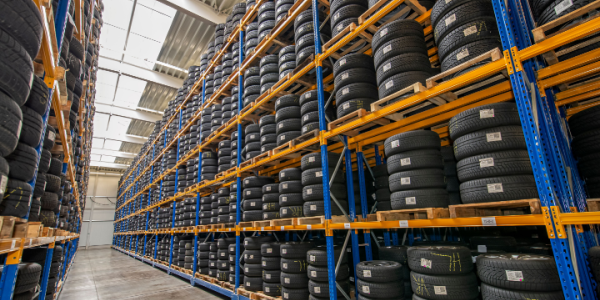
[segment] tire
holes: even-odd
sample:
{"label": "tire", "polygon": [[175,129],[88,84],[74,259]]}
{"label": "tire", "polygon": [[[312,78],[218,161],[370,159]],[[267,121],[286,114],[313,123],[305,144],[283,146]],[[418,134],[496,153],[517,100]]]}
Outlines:
{"label": "tire", "polygon": [[429,58],[426,53],[405,53],[393,57],[387,60],[382,62],[380,66],[377,69],[377,83],[379,86],[387,79],[394,75],[410,71],[414,71],[431,72],[431,67],[430,63]]}
{"label": "tire", "polygon": [[387,42],[387,41],[405,36],[416,36],[424,39],[424,34],[422,26],[417,22],[413,20],[404,20],[400,19],[402,20],[397,20],[383,26],[373,35],[372,44],[372,48],[374,52],[377,52],[382,44]]}
{"label": "tire", "polygon": [[300,205],[296,205],[294,206],[290,206],[280,207],[279,214],[281,219],[282,218],[293,218],[302,217],[303,215],[303,207]]}
{"label": "tire", "polygon": [[[325,245],[321,245],[314,248],[308,251],[306,255],[306,258],[309,264],[313,266],[318,266],[327,267],[327,248]],[[334,250],[335,264],[337,264],[340,259],[340,255],[342,254],[341,247],[334,245]],[[345,264],[348,260],[348,255],[344,254],[341,259],[341,262]]]}
{"label": "tire", "polygon": [[21,45],[4,30],[0,30],[0,54],[0,70],[2,70],[0,78],[0,89],[21,106],[25,103],[29,95],[33,78],[33,66],[32,59]]}
{"label": "tire", "polygon": [[[370,98],[360,98],[356,99],[350,99],[342,103],[337,103],[337,108],[336,115],[338,119],[359,109],[364,109],[367,111],[371,111],[371,104],[375,101]],[[318,122],[318,113],[317,118],[316,122]],[[305,122],[303,118],[303,122]]]}
{"label": "tire", "polygon": [[410,271],[408,267],[408,257],[407,252],[408,246],[383,246],[379,248],[379,260],[392,261],[397,262],[401,264],[403,268],[403,280],[410,280],[409,275]]}
{"label": "tire", "polygon": [[464,204],[501,201],[537,198],[539,197],[534,176],[532,175],[516,175],[512,176],[496,177],[480,179],[464,182],[460,184],[460,191],[461,199]]}
{"label": "tire", "polygon": [[449,197],[446,189],[436,188],[438,189],[427,189],[409,190],[397,192],[391,194],[391,206],[393,210],[418,208],[439,207],[448,207],[449,203]]}
{"label": "tire", "polygon": [[[480,17],[494,17],[493,7],[491,2],[487,1],[467,1],[447,11],[444,15],[440,16],[442,18],[433,27],[434,38],[437,45],[439,45],[446,37],[449,34],[455,29],[468,22]],[[462,35],[454,39],[465,39],[466,36],[464,32]]]}
{"label": "tire", "polygon": [[551,3],[549,3],[545,10],[540,14],[538,20],[537,20],[539,25],[543,25],[552,21],[560,17],[578,9],[594,1],[589,0],[578,0],[572,1],[572,5],[564,9],[558,14],[556,9],[559,5],[563,5],[562,1],[556,0]]}
{"label": "tire", "polygon": [[441,169],[422,169],[419,170],[400,172],[390,175],[389,179],[390,191],[395,192],[410,190],[421,189],[446,188],[445,178]]}
{"label": "tire", "polygon": [[307,288],[309,280],[306,273],[287,273],[281,272],[280,275],[280,282],[282,286],[282,287],[289,288],[298,289],[303,288]]}
{"label": "tire", "polygon": [[47,210],[52,210],[52,211],[56,210],[59,206],[59,202],[58,195],[54,193],[46,192],[42,195],[41,201],[41,205],[42,209]]}
{"label": "tire", "polygon": [[384,147],[386,157],[403,152],[414,150],[433,149],[441,149],[441,141],[438,134],[432,131],[419,130],[417,131],[411,131],[395,135],[385,140]]}
{"label": "tire", "polygon": [[289,131],[278,135],[277,140],[277,146],[280,146],[284,144],[301,136],[302,135],[301,131]]}
{"label": "tire", "polygon": [[[278,98],[276,102],[275,103],[275,110],[278,111],[284,108],[289,107],[299,107],[299,96],[292,94],[288,95],[286,95]],[[275,120],[271,123],[273,123],[277,122],[277,120]]]}
{"label": "tire", "polygon": [[244,246],[246,250],[260,250],[263,243],[269,243],[274,241],[274,238],[270,236],[258,236],[256,237],[246,237],[244,240]]}
{"label": "tire", "polygon": [[21,180],[26,182],[30,180],[35,176],[36,169],[38,162],[38,157],[37,153],[35,149],[23,143],[18,143],[16,150],[11,153],[6,159],[10,167],[10,171],[9,176],[14,179]]}
{"label": "tire", "polygon": [[411,279],[411,287],[415,294],[424,298],[433,300],[452,299],[476,299],[479,293],[478,289],[477,278],[473,272],[465,274],[455,275],[447,275],[441,276],[422,274],[412,271],[410,275]]}
{"label": "tire", "polygon": [[[305,155],[301,158],[301,170],[304,171],[315,168],[322,168],[321,153],[319,152],[309,154]],[[331,152],[327,152],[328,160],[328,164],[330,167],[335,167],[337,163],[340,158],[339,154]]]}
{"label": "tire", "polygon": [[419,246],[415,247],[411,247],[407,250],[408,260],[408,266],[411,270],[422,274],[439,275],[454,275],[471,273],[473,270],[473,262],[470,249],[463,246]]}
{"label": "tire", "polygon": [[[377,282],[369,282],[359,279],[357,281],[357,289],[361,296],[370,297],[370,299],[403,299],[404,291],[404,285],[396,282],[387,282],[383,283]],[[364,297],[361,299],[365,299]]]}
{"label": "tire", "polygon": [[462,182],[478,179],[503,176],[516,175],[532,175],[533,173],[528,152],[525,150],[513,150],[511,151],[504,151],[478,155],[466,158],[461,160],[456,164],[458,179]]}
{"label": "tire", "polygon": [[441,72],[448,70],[469,60],[487,52],[493,49],[498,48],[502,49],[500,38],[499,37],[495,39],[486,39],[473,42],[460,47],[453,51],[448,54],[445,59],[441,61]]}
{"label": "tire", "polygon": [[14,291],[15,294],[26,292],[33,289],[37,286],[39,280],[42,272],[42,267],[37,263],[19,263],[18,268],[17,276]]}
{"label": "tire", "polygon": [[[291,259],[281,258],[281,264],[280,269],[281,267],[282,272],[291,273],[302,273],[306,274],[308,265],[306,260],[304,259],[306,258],[295,259]],[[304,257],[306,256],[306,252],[305,250]]]}
{"label": "tire", "polygon": [[16,149],[18,141],[19,140],[23,117],[22,112],[18,104],[14,101],[6,94],[0,91],[0,156],[6,157]]}
{"label": "tire", "polygon": [[590,248],[588,252],[590,268],[595,278],[600,278],[600,246],[595,246]]}
{"label": "tire", "polygon": [[60,176],[61,176],[62,172],[62,161],[57,158],[51,158],[50,163],[50,167],[48,171],[48,173],[53,175]]}
{"label": "tire", "polygon": [[[320,200],[324,199],[323,190],[323,184],[315,184],[311,185],[307,185],[302,188],[302,199],[305,201],[311,201]],[[343,184],[335,183],[329,186],[330,192],[337,200],[347,199],[347,187]]]}
{"label": "tire", "polygon": [[35,111],[40,115],[44,115],[48,109],[48,101],[49,95],[48,88],[44,81],[40,77],[34,76],[31,90],[28,98],[25,104],[25,106],[29,107]]}
{"label": "tire", "polygon": [[[307,275],[311,281],[322,282],[328,282],[328,267],[323,267],[311,265],[308,265],[307,270]],[[349,269],[347,264],[341,264],[336,277],[336,281],[346,280],[349,276]]]}
{"label": "tire", "polygon": [[336,97],[336,103],[343,103],[351,99],[366,98],[373,99],[373,101],[376,101],[378,96],[377,90],[377,86],[367,83],[354,83],[346,86],[340,89],[337,89],[335,99]]}
{"label": "tire", "polygon": [[311,295],[310,295],[308,290],[306,287],[298,289],[292,289],[284,287],[282,287],[281,290],[282,299],[289,300],[304,300],[308,299]]}
{"label": "tire", "polygon": [[406,53],[427,53],[427,48],[423,39],[417,36],[406,36],[392,39],[385,43],[383,43],[373,57],[375,69],[379,67],[384,61],[388,60],[393,57]]}
{"label": "tire", "polygon": [[302,170],[298,168],[288,168],[280,171],[278,175],[279,176],[279,180],[280,182],[301,180],[301,178]]}
{"label": "tire", "polygon": [[489,128],[469,133],[458,138],[454,141],[454,153],[457,160],[459,161],[467,157],[488,153],[500,151],[515,150],[526,150],[527,147],[521,126],[503,126],[497,127]]}
{"label": "tire", "polygon": [[60,190],[61,184],[61,178],[57,176],[50,174],[46,174],[46,188],[45,190],[52,193],[56,193]]}
{"label": "tire", "polygon": [[356,265],[356,273],[358,278],[364,281],[373,282],[384,282],[401,281],[403,277],[402,270],[402,265],[397,262],[378,260],[373,261],[369,261],[361,262]]}
{"label": "tire", "polygon": [[245,222],[254,221],[259,221],[263,220],[262,217],[262,210],[257,210],[259,211],[244,211],[243,214],[243,219]]}
{"label": "tire", "polygon": [[42,196],[43,195],[46,184],[46,174],[38,172],[38,173],[36,177],[36,182],[33,193],[33,198],[38,198]]}
{"label": "tire", "polygon": [[407,71],[409,72],[404,72],[391,76],[380,84],[378,94],[380,99],[384,98],[413,84],[419,82],[425,85],[428,78],[432,76],[431,72],[417,71]]}
{"label": "tire", "polygon": [[[331,299],[328,297],[329,293],[329,285],[328,281],[320,282],[309,280],[308,289],[311,294],[309,300]],[[336,282],[336,286],[339,285],[338,291],[340,287],[348,296],[350,293],[350,285],[347,280],[344,280]]]}
{"label": "tire", "polygon": [[355,69],[366,69],[374,71],[375,70],[373,62],[371,57],[367,55],[360,53],[353,54],[348,54],[344,56],[335,62],[333,67],[334,77],[336,77],[346,70]]}
{"label": "tire", "polygon": [[[262,256],[261,262],[261,266],[263,270],[280,270],[281,258],[278,256]],[[279,255],[279,252],[277,252],[277,255]]]}
{"label": "tire", "polygon": [[388,157],[387,162],[387,173],[391,174],[404,171],[429,168],[437,168],[441,169],[444,167],[442,155],[441,155],[440,151],[432,149],[425,149],[421,150],[414,150],[400,153]]}
{"label": "tire", "polygon": [[450,137],[453,141],[469,133],[489,128],[504,126],[521,126],[520,118],[516,104],[503,102],[503,103],[488,104],[464,111],[451,118],[449,122],[449,131]]}
{"label": "tire", "polygon": [[0,23],[0,28],[18,41],[18,42],[25,50],[32,59],[36,57],[40,48],[43,31],[42,20],[39,10],[35,4],[28,1],[3,1],[0,5],[0,11],[2,11],[2,20]]}
{"label": "tire", "polygon": [[573,115],[568,121],[570,131],[572,135],[576,137],[583,133],[600,127],[600,106],[595,106],[590,108]]}
{"label": "tire", "polygon": [[22,107],[23,115],[23,124],[20,136],[19,141],[27,145],[35,148],[40,144],[43,127],[43,123],[41,115],[40,115],[32,109],[25,106]]}
{"label": "tire", "polygon": [[263,282],[262,277],[261,279],[260,275],[257,277],[244,276],[244,282],[243,284],[245,289],[249,291],[258,291],[262,290]]}
{"label": "tire", "polygon": [[291,259],[306,259],[307,252],[311,249],[314,248],[314,244],[310,243],[294,242],[287,242],[287,243],[280,245],[282,269],[286,272],[295,273],[302,272],[306,272],[305,264],[303,268],[299,269],[292,266],[291,265],[287,267],[282,264],[285,263],[292,263]]}
{"label": "tire", "polygon": [[[305,186],[315,184],[319,184],[323,182],[323,168],[313,168],[315,169],[310,169],[303,171],[302,176],[302,185]],[[338,171],[333,181],[336,183],[342,183],[346,182],[342,173]],[[330,167],[328,171],[329,177],[330,181],[333,175],[334,168]]]}
{"label": "tire", "polygon": [[483,283],[480,284],[482,299],[497,300],[522,299],[536,299],[559,300],[564,300],[564,295],[562,291],[542,291],[536,292],[526,291],[522,291],[503,289]]}
{"label": "tire", "polygon": [[596,150],[600,148],[597,144],[597,138],[596,134],[600,133],[600,129],[594,129],[580,134],[573,139],[572,143],[572,147],[573,153],[576,157],[581,158],[585,156],[593,154],[599,152]]}
{"label": "tire", "polygon": [[287,107],[277,110],[275,116],[276,120],[275,120],[278,124],[282,121],[289,119],[301,119],[300,108],[299,106],[289,106],[291,107]]}
{"label": "tire", "polygon": [[295,132],[300,130],[302,125],[302,122],[300,118],[288,118],[280,121],[276,124],[276,134],[279,135],[283,134],[287,132]]}
{"label": "tire", "polygon": [[492,38],[496,38],[499,35],[495,19],[493,15],[486,16],[480,15],[478,19],[473,19],[461,25],[455,26],[455,28],[448,32],[446,36],[437,42],[440,61],[446,58],[447,54],[452,52],[461,46],[475,41]]}
{"label": "tire", "polygon": [[271,177],[261,176],[252,176],[244,179],[243,186],[243,188],[262,187],[262,186],[267,184],[274,183],[274,181]]}
{"label": "tire", "polygon": [[561,283],[553,256],[542,255],[524,254],[519,255],[515,254],[506,255],[501,254],[483,254],[477,257],[477,272],[480,279],[484,282],[499,288],[523,291],[537,291],[544,292],[561,290]]}
{"label": "tire", "polygon": [[296,193],[301,193],[303,188],[300,180],[295,180],[291,181],[285,181],[280,183],[279,188],[279,193],[283,194]]}

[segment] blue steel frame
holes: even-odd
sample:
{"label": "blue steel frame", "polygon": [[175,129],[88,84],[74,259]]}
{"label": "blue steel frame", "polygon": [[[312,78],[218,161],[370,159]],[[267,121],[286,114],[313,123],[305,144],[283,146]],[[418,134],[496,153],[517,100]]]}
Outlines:
{"label": "blue steel frame", "polygon": [[[236,160],[237,168],[239,169],[241,163],[242,157],[241,153],[242,149],[242,142],[243,132],[240,118],[239,117],[239,113],[243,108],[243,82],[244,82],[242,73],[240,71],[238,78],[238,111],[237,115],[238,119],[237,134],[237,156]],[[242,181],[239,171],[236,175],[236,181],[235,185],[236,189],[236,227],[238,226],[241,220]],[[240,256],[240,247],[241,239],[239,231],[236,231],[236,248],[235,271],[235,277],[234,292],[238,290],[240,283],[240,272],[239,268]],[[238,70],[242,66],[244,59],[244,42],[245,28],[241,27],[239,35],[239,55]]]}

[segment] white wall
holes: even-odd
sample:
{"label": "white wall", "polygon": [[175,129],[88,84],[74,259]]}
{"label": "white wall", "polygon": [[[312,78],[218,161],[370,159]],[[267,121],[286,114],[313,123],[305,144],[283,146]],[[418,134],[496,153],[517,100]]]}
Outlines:
{"label": "white wall", "polygon": [[118,182],[121,174],[111,173],[97,173],[91,172],[89,179],[87,200],[83,216],[83,222],[79,246],[87,246],[108,245],[112,244],[112,239],[114,228],[113,224],[115,208],[116,198],[118,190]]}

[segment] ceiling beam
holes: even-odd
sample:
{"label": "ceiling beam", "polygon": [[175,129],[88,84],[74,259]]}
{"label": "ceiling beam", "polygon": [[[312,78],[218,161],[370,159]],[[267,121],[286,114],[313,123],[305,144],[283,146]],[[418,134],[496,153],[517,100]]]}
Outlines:
{"label": "ceiling beam", "polygon": [[147,137],[143,137],[128,135],[122,136],[117,136],[97,137],[93,137],[96,138],[107,140],[118,141],[130,143],[135,144],[144,144],[148,139]]}
{"label": "ceiling beam", "polygon": [[162,119],[162,115],[145,111],[138,110],[130,108],[127,108],[104,104],[96,103],[96,113],[101,113],[128,118],[132,119],[145,121],[153,123]]}
{"label": "ceiling beam", "polygon": [[99,63],[99,69],[120,74],[147,81],[170,87],[176,89],[180,88],[185,80],[151,70],[143,68],[100,55],[100,59],[103,63]]}
{"label": "ceiling beam", "polygon": [[125,169],[129,167],[129,165],[124,164],[120,164],[104,162],[94,161],[90,161],[90,166],[95,167],[102,167],[120,169]]}
{"label": "ceiling beam", "polygon": [[104,155],[117,157],[126,158],[136,158],[134,157],[138,154],[137,153],[133,153],[117,151],[104,149],[96,149],[92,148],[91,153],[91,154]]}
{"label": "ceiling beam", "polygon": [[192,17],[200,19],[203,21],[213,24],[225,23],[226,21],[227,15],[216,12],[212,7],[197,0],[157,0],[157,1],[188,15]]}

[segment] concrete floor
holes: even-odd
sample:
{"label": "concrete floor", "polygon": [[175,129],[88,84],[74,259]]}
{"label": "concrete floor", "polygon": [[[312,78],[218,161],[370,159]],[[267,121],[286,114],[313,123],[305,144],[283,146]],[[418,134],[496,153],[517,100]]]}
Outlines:
{"label": "concrete floor", "polygon": [[189,282],[179,277],[165,274],[166,272],[123,254],[106,246],[91,247],[87,250],[81,248],[77,251],[75,259],[68,276],[67,280],[59,297],[60,300],[86,300],[109,299],[142,299],[146,300],[173,299],[197,299],[208,300],[229,299],[220,295],[199,287],[192,287]]}

